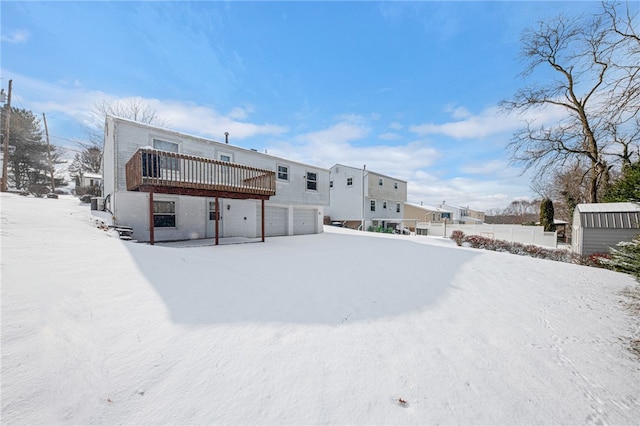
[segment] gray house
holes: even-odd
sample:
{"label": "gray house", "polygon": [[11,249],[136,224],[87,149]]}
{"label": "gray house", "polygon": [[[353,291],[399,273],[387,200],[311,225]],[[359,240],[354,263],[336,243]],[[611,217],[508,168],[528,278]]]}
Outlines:
{"label": "gray house", "polygon": [[572,252],[586,256],[596,253],[606,253],[620,241],[630,241],[640,233],[640,205],[629,202],[623,203],[611,203],[579,204],[574,211],[572,229]]}

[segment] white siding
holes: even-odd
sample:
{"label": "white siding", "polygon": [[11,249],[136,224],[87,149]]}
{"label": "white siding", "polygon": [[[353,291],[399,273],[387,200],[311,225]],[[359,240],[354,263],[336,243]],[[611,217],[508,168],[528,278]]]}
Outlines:
{"label": "white siding", "polygon": [[[126,192],[125,165],[139,148],[153,145],[153,138],[178,144],[179,153],[217,159],[222,154],[229,155],[233,162],[276,172],[278,165],[288,166],[288,181],[276,180],[276,194],[265,203],[279,205],[279,211],[285,211],[283,232],[282,223],[275,221],[265,228],[273,235],[291,235],[293,230],[290,226],[292,208],[302,206],[322,212],[323,206],[329,205],[329,170],[295,162],[227,144],[207,140],[169,130],[107,116],[105,137],[104,158],[105,197],[110,196],[110,207],[118,224],[133,226],[134,238],[144,242],[149,240],[149,215],[148,193]],[[155,194],[155,199],[160,200],[163,196],[176,198],[176,227],[172,229],[155,228],[155,239],[159,241],[185,239],[206,238],[207,204],[202,197],[167,196]],[[223,217],[221,234],[225,237],[239,236],[252,237],[261,236],[259,202],[255,200],[221,200],[221,210]],[[314,173],[317,178],[316,190],[307,189],[307,173]],[[320,224],[314,232],[323,232]]]}
{"label": "white siding", "polygon": [[[370,225],[372,219],[401,221],[404,216],[404,206],[407,196],[407,182],[371,171],[356,168],[340,164],[336,164],[330,169],[333,186],[331,193],[330,206],[324,210],[333,220],[343,221],[348,220],[361,220],[364,213],[365,228]],[[372,212],[370,208],[371,200],[376,200],[376,211]],[[400,204],[400,212],[396,211],[396,204]],[[352,179],[352,185],[347,185],[350,178]],[[387,205],[386,210],[382,205],[386,201]],[[378,183],[382,180],[382,186]]]}
{"label": "white siding", "polygon": [[572,230],[572,250],[579,255],[586,256],[596,253],[609,253],[611,248],[621,241],[630,241],[640,233],[640,206],[633,203],[595,203],[593,204],[579,204],[574,211]]}

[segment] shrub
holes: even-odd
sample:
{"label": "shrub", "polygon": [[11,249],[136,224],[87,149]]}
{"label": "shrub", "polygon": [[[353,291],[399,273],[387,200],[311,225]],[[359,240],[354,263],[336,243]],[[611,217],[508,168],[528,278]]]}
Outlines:
{"label": "shrub", "polygon": [[496,240],[481,236],[474,235],[463,236],[461,244],[468,247],[509,253],[523,256],[527,256],[549,260],[593,266],[600,266],[587,258],[583,258],[565,250],[547,248],[535,245],[525,245],[520,243],[501,240]]}
{"label": "shrub", "polygon": [[458,246],[461,246],[465,235],[461,230],[454,230],[451,234],[450,238],[454,241],[455,241]]}

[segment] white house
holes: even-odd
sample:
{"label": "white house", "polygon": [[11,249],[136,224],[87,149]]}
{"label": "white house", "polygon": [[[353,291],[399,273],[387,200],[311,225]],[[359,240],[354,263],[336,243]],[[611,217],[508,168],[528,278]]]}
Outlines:
{"label": "white house", "polygon": [[330,170],[330,205],[325,211],[332,221],[344,222],[347,227],[358,229],[364,224],[364,230],[371,226],[394,227],[402,224],[404,215],[404,204],[407,198],[407,181],[377,173],[369,170],[356,168],[336,163]]}
{"label": "white house", "polygon": [[165,241],[209,238],[238,237],[250,238],[317,233],[322,232],[324,209],[329,203],[329,170],[276,157],[225,143],[217,142],[108,115],[106,119],[103,163],[104,207],[114,215],[116,225],[133,227],[133,238],[140,241]]}
{"label": "white house", "polygon": [[442,220],[446,219],[456,224],[480,224],[484,222],[484,212],[473,210],[468,207],[463,207],[447,204],[444,200],[438,207],[439,211],[448,212],[451,214],[442,213],[441,216]]}
{"label": "white house", "polygon": [[77,182],[78,187],[76,189],[76,193],[84,193],[89,192],[93,194],[99,194],[102,186],[102,175],[97,173],[89,172],[81,172],[78,177]]}
{"label": "white house", "polygon": [[640,234],[640,204],[624,202],[622,203],[602,203],[578,204],[574,210],[572,228],[572,252],[585,256],[596,253],[609,253],[611,247],[615,247],[618,242],[631,240]]}

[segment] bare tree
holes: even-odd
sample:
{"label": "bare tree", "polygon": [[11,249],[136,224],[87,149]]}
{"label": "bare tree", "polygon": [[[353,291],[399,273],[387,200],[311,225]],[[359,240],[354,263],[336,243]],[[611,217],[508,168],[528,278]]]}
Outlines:
{"label": "bare tree", "polygon": [[92,109],[93,121],[85,125],[85,131],[90,142],[89,146],[102,146],[104,136],[103,131],[105,115],[111,115],[143,123],[164,127],[168,125],[167,121],[158,115],[156,111],[141,98],[136,97],[125,100],[110,102],[103,99],[95,104]]}
{"label": "bare tree", "polygon": [[619,14],[617,9],[622,9],[621,5],[603,2],[603,17],[608,26],[608,31],[610,35],[607,40],[608,48],[615,60],[611,62],[612,70],[612,77],[608,84],[608,104],[614,107],[609,108],[608,115],[605,120],[605,128],[608,136],[612,143],[611,150],[608,154],[619,159],[622,169],[627,168],[640,157],[640,36],[634,28],[633,24],[637,17],[632,15],[627,3],[624,13]]}
{"label": "bare tree", "polygon": [[527,77],[539,69],[549,67],[555,76],[544,83],[535,83],[517,91],[513,99],[502,102],[502,107],[510,111],[524,112],[547,107],[558,108],[563,114],[553,125],[547,126],[527,122],[525,128],[515,133],[509,147],[513,161],[524,164],[525,169],[534,168],[538,177],[581,159],[589,164],[589,201],[597,203],[599,187],[608,181],[608,166],[599,137],[602,130],[602,106],[599,102],[600,93],[604,90],[611,54],[605,43],[606,35],[601,19],[572,19],[562,15],[547,22],[540,22],[537,28],[525,30],[522,37],[522,55],[528,63],[522,75]]}

